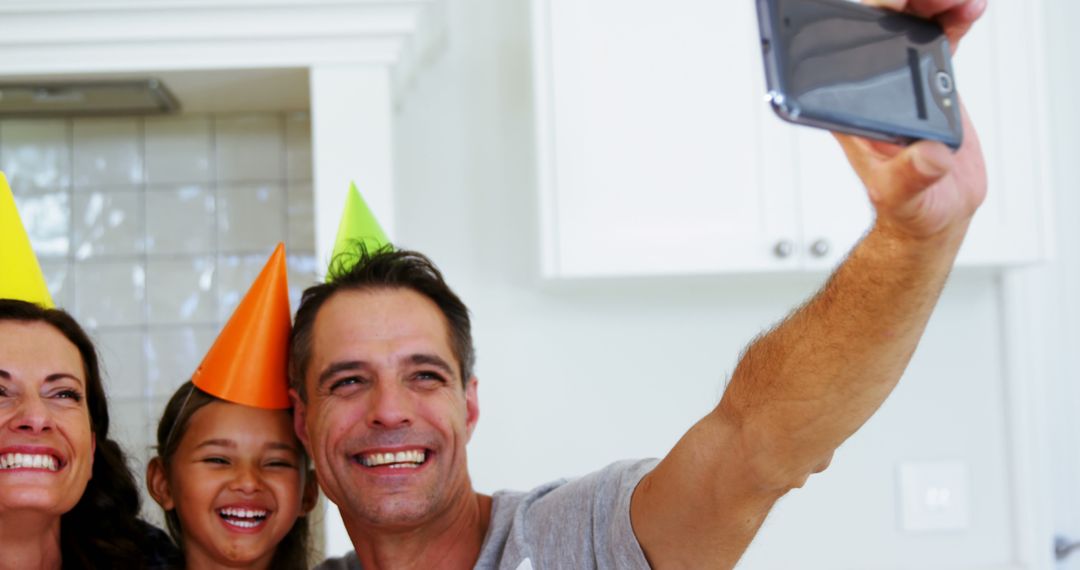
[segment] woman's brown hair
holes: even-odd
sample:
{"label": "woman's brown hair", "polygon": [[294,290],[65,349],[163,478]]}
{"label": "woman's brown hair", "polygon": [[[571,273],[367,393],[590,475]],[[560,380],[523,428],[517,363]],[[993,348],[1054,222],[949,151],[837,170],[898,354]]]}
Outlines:
{"label": "woman's brown hair", "polygon": [[39,322],[49,325],[65,336],[79,351],[84,369],[86,400],[91,426],[96,442],[93,458],[92,476],[79,502],[69,511],[61,516],[60,546],[63,568],[143,568],[145,564],[144,543],[147,532],[145,524],[138,520],[140,497],[135,479],[128,468],[126,456],[118,444],[109,437],[110,420],[107,400],[102,382],[97,353],[91,340],[75,319],[63,310],[47,308],[20,300],[0,299],[0,321]]}

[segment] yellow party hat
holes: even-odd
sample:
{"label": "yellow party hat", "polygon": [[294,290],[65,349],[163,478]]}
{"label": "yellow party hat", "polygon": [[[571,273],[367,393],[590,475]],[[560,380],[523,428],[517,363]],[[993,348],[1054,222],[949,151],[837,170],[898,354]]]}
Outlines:
{"label": "yellow party hat", "polygon": [[0,171],[0,298],[15,299],[31,302],[49,308],[55,306],[23,225],[20,219],[13,196],[4,174]]}

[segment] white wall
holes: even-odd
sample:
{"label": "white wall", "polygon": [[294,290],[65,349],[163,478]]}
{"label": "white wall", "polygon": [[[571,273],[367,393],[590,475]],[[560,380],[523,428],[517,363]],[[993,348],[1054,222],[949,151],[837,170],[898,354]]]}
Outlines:
{"label": "white wall", "polygon": [[[1041,286],[1037,293],[1038,317],[1046,333],[1048,381],[1046,396],[1047,427],[1051,459],[1053,463],[1050,485],[1052,496],[1054,530],[1072,541],[1080,541],[1080,419],[1076,412],[1080,399],[1080,350],[1080,329],[1075,325],[1080,316],[1080,249],[1080,226],[1075,221],[1080,208],[1080,111],[1076,104],[1076,94],[1080,89],[1080,37],[1076,35],[1075,25],[1080,16],[1080,5],[1064,0],[1047,2],[1047,41],[1049,118],[1052,126],[1049,153],[1055,192],[1056,235],[1058,246],[1056,261],[1047,267],[1034,271],[1034,278]],[[1080,570],[1080,552],[1075,552],[1060,566],[1060,570]]]}
{"label": "white wall", "polygon": [[[743,345],[811,292],[823,275],[635,280],[553,284],[540,281],[530,70],[528,4],[523,0],[458,0],[450,6],[450,46],[402,99],[396,125],[397,243],[431,255],[474,312],[482,418],[470,449],[471,470],[477,489],[527,488],[550,479],[583,474],[620,458],[663,455],[692,423],[714,406]],[[876,417],[840,451],[831,469],[782,502],[741,567],[767,569],[987,568],[1012,562],[998,281],[994,274],[972,272],[954,276],[902,386]],[[971,475],[971,529],[958,533],[914,535],[901,533],[894,487],[897,462],[922,459],[958,459],[967,462]]]}

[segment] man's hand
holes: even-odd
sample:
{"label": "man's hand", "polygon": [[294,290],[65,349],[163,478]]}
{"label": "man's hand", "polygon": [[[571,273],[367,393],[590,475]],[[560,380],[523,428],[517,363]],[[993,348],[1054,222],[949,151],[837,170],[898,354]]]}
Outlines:
{"label": "man's hand", "polygon": [[[978,138],[965,109],[962,108],[964,139],[962,147],[954,155],[945,145],[936,142],[922,141],[902,147],[842,134],[836,135],[853,167],[866,186],[871,200],[877,212],[877,228],[897,236],[917,238],[932,237],[955,229],[962,234],[969,220],[984,198],[987,184],[984,161]],[[936,20],[944,29],[954,53],[965,34],[985,10],[987,0],[863,0],[868,4],[909,13],[920,17]]]}
{"label": "man's hand", "polygon": [[[864,182],[878,214],[874,225],[816,296],[747,348],[717,408],[694,426],[635,490],[630,511],[634,532],[651,566],[658,568],[731,568],[736,564],[777,499],[827,467],[835,450],[870,418],[894,388],[914,352],[947,277],[972,215],[984,199],[987,181],[979,141],[963,108],[964,143],[954,155],[944,144],[922,141],[905,148],[838,134],[851,164]],[[946,30],[954,48],[985,8],[985,0],[877,0],[875,4],[938,20]]]}

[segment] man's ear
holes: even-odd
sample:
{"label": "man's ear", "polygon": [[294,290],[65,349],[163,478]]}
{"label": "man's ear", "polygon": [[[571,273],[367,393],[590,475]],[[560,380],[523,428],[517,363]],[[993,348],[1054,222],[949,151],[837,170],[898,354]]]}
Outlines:
{"label": "man's ear", "polygon": [[303,490],[301,507],[302,515],[308,515],[317,503],[319,496],[319,489],[316,478],[315,471],[309,468],[305,475],[305,481]]}
{"label": "man's ear", "polygon": [[471,439],[474,430],[478,421],[479,417],[478,384],[478,379],[474,376],[467,381],[465,390],[466,396],[466,409],[467,413],[466,420],[467,433],[468,439]]}
{"label": "man's ear", "polygon": [[289,396],[293,406],[293,423],[294,431],[297,437],[304,446],[310,456],[311,455],[306,424],[306,405],[298,393],[295,389],[289,389]]}
{"label": "man's ear", "polygon": [[171,493],[166,470],[160,457],[155,457],[148,462],[146,476],[147,486],[150,494],[153,498],[166,512],[176,508]]}

